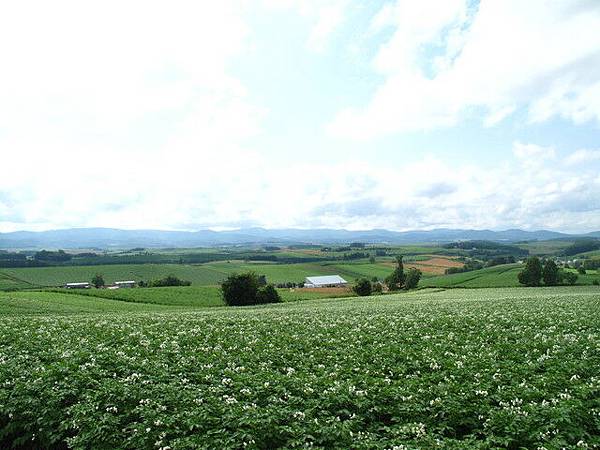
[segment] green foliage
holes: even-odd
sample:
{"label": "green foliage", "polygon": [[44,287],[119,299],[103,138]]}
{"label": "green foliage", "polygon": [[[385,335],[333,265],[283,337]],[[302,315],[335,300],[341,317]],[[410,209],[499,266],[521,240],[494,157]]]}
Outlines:
{"label": "green foliage", "polygon": [[600,249],[600,240],[594,239],[585,239],[576,241],[570,246],[563,250],[563,255],[567,256],[571,256],[583,253]]}
{"label": "green foliage", "polygon": [[92,276],[91,283],[92,285],[97,288],[101,288],[101,287],[105,286],[105,282],[103,276],[100,274],[95,274],[93,278]]}
{"label": "green foliage", "polygon": [[375,294],[381,294],[383,291],[383,287],[382,283],[376,281],[372,283],[372,293]]}
{"label": "green foliage", "polygon": [[410,268],[406,276],[405,284],[404,288],[407,290],[413,289],[417,288],[418,285],[422,275],[421,271],[415,268]]}
{"label": "green foliage", "polygon": [[542,275],[542,266],[541,262],[539,258],[534,256],[527,259],[524,269],[518,274],[518,280],[521,284],[532,287],[533,286],[539,286],[541,281]]}
{"label": "green foliage", "polygon": [[593,259],[588,259],[584,260],[583,264],[583,268],[587,270],[596,270],[600,269],[600,258],[591,258]]}
{"label": "green foliage", "polygon": [[577,268],[577,272],[582,275],[586,275],[586,268],[584,266],[580,266]]}
{"label": "green foliage", "polygon": [[257,297],[259,285],[258,277],[252,271],[240,274],[232,274],[220,285],[225,303],[230,306],[235,306],[252,305],[257,303]]}
{"label": "green foliage", "polygon": [[72,257],[72,255],[68,254],[62,250],[54,251],[41,250],[35,253],[34,258],[35,260],[51,262],[60,262],[69,261]]}
{"label": "green foliage", "polygon": [[372,285],[370,281],[368,279],[364,278],[359,278],[361,279],[358,279],[353,287],[353,290],[357,295],[362,296],[367,296],[371,295],[372,291]]}
{"label": "green foliage", "polygon": [[554,286],[559,284],[559,268],[553,260],[548,260],[544,265],[542,273],[542,277],[545,285],[550,286]]}
{"label": "green foliage", "polygon": [[258,289],[256,304],[278,303],[282,303],[282,299],[278,292],[272,283],[262,286]]}
{"label": "green foliage", "polygon": [[566,284],[573,285],[577,282],[578,277],[577,273],[572,272],[568,271],[564,271],[562,277],[562,278]]}
{"label": "green foliage", "polygon": [[147,286],[152,287],[165,287],[186,286],[190,286],[191,282],[186,280],[182,280],[177,277],[173,275],[169,275],[164,278],[152,281],[148,283],[147,282]]}
{"label": "green foliage", "polygon": [[282,301],[280,295],[272,284],[261,285],[260,278],[253,271],[240,274],[231,274],[221,285],[221,290],[225,303],[230,306],[239,306],[260,304],[269,303],[278,303]]}
{"label": "green foliage", "polygon": [[404,286],[405,280],[404,268],[403,263],[403,257],[399,255],[396,259],[397,263],[397,267],[394,270],[385,280],[387,286],[390,291],[395,291],[400,289]]}
{"label": "green foliage", "polygon": [[[392,448],[400,443],[408,449],[567,448],[597,448],[600,444],[600,424],[597,419],[600,310],[597,288],[556,288],[549,294],[549,289],[494,289],[405,292],[373,299],[325,300],[243,309],[218,308],[198,315],[169,310],[160,314],[138,313],[52,314],[0,317],[0,448],[147,449],[232,448]],[[83,305],[91,298],[51,293],[43,294],[73,298]],[[142,305],[113,301],[132,309]]]}

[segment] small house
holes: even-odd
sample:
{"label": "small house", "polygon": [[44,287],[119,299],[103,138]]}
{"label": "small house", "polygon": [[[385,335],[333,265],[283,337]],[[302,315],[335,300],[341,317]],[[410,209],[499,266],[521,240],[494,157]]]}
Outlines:
{"label": "small house", "polygon": [[118,288],[132,288],[136,286],[136,282],[132,280],[127,280],[129,281],[117,281],[113,284]]}

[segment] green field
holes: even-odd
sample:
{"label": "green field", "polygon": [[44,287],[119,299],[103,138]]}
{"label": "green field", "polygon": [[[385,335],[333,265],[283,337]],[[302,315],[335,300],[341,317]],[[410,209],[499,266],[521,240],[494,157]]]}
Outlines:
{"label": "green field", "polygon": [[[498,287],[516,287],[520,286],[517,276],[522,267],[520,264],[511,264],[507,265],[501,265],[474,271],[434,277],[423,278],[418,287],[438,287],[449,288],[458,287],[475,288]],[[585,275],[578,274],[577,285],[591,285],[595,279],[600,281],[600,275],[595,271],[590,271]],[[569,270],[575,272],[575,270]]]}
{"label": "green field", "polygon": [[68,282],[90,281],[95,274],[102,274],[106,283],[111,283],[120,280],[150,280],[162,278],[171,274],[185,280],[190,280],[194,286],[215,285],[232,273],[251,270],[267,276],[269,282],[275,283],[292,282],[302,282],[307,276],[339,274],[351,282],[362,276],[385,278],[393,269],[381,263],[373,264],[361,262],[279,264],[269,263],[248,263],[233,261],[231,262],[219,262],[197,265],[173,264],[136,264],[85,266],[59,266],[53,267],[0,269],[0,289],[51,287],[61,286]]}
{"label": "green field", "polygon": [[[316,300],[255,307],[190,309],[46,292],[0,293],[0,403],[0,447],[43,448],[118,448],[123,449],[258,448],[422,448],[567,448],[600,446],[600,292],[594,287],[557,288],[452,290],[431,289],[378,297]],[[59,309],[48,312],[48,305],[71,305],[68,316]],[[36,314],[23,314],[23,303],[30,312],[37,308]]]}
{"label": "green field", "polygon": [[[89,304],[90,298],[117,300],[124,302],[142,303],[169,306],[197,308],[220,306],[225,306],[219,286],[187,286],[183,287],[169,287],[122,289],[115,290],[101,289],[79,290],[53,290],[53,292],[60,293],[66,296],[74,296],[86,299]],[[354,296],[350,292],[344,293],[291,289],[277,289],[283,302],[345,296]],[[40,292],[29,291],[25,293],[21,293],[23,298],[28,297],[34,300]]]}
{"label": "green field", "polygon": [[474,271],[460,273],[426,278],[422,279],[419,285],[421,287],[467,287],[471,288],[478,287],[514,287],[519,286],[517,275],[522,268],[520,264],[510,264],[497,266]]}

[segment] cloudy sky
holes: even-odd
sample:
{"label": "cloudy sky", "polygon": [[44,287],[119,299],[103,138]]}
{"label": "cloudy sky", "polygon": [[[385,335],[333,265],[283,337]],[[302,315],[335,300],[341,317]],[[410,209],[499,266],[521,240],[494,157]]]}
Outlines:
{"label": "cloudy sky", "polygon": [[447,227],[549,229],[572,232],[600,230],[600,3],[596,0],[421,0],[353,1],[349,0],[163,1],[24,1],[0,2],[0,231],[96,226],[193,230],[248,227],[330,227],[354,229],[384,228],[398,230]]}

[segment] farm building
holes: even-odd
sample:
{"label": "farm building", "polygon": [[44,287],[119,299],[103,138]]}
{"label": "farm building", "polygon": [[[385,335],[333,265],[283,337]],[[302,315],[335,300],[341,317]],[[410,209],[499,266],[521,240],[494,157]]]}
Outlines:
{"label": "farm building", "polygon": [[88,282],[70,282],[72,283],[67,283],[63,286],[67,289],[87,289],[91,288],[91,284]]}
{"label": "farm building", "polygon": [[304,284],[304,287],[309,288],[336,287],[344,287],[348,285],[347,281],[338,275],[332,275],[330,276],[322,276],[306,277]]}
{"label": "farm building", "polygon": [[131,288],[136,286],[136,282],[132,280],[127,280],[129,281],[117,281],[113,284],[118,288]]}

